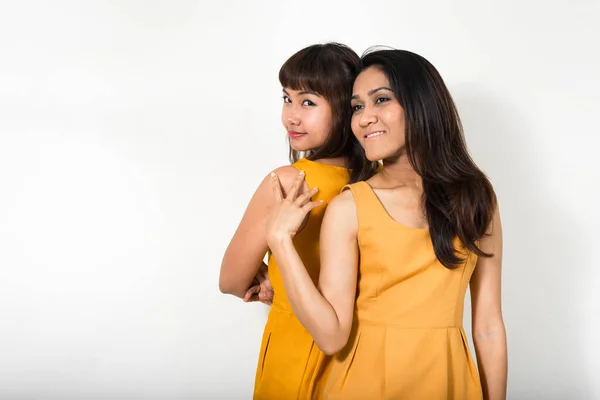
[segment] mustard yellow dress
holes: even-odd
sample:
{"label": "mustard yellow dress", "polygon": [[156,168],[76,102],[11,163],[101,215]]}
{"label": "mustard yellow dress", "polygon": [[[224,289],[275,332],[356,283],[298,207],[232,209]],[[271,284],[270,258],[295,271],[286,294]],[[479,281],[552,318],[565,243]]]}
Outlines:
{"label": "mustard yellow dress", "polygon": [[463,266],[452,270],[444,267],[435,256],[428,229],[415,229],[402,225],[391,218],[367,182],[349,185],[356,203],[358,220],[358,242],[360,253],[358,288],[353,328],[348,345],[332,360],[323,398],[327,400],[344,399],[470,400],[483,398],[478,373],[470,353],[462,323],[465,293],[477,260],[476,255],[470,253]]}
{"label": "mustard yellow dress", "polygon": [[[264,331],[255,380],[254,399],[276,400],[307,399],[320,399],[330,359],[320,351],[310,335],[302,325],[293,312],[287,296],[281,275],[273,256],[269,254],[268,269],[271,283],[274,290],[274,299]],[[349,182],[350,171],[345,168],[318,163],[304,158],[293,164],[296,169],[305,171],[305,180],[310,188],[317,186],[319,191],[312,200],[323,200],[324,204],[312,210],[305,226],[293,239],[295,247],[313,281],[317,283],[319,275],[320,259],[319,244],[320,228],[327,203]]]}

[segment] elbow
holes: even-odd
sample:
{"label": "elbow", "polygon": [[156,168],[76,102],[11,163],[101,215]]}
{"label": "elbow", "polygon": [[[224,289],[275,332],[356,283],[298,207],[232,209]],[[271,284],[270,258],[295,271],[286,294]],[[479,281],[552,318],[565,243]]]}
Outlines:
{"label": "elbow", "polygon": [[231,285],[227,285],[229,284],[224,280],[221,277],[219,280],[219,289],[222,294],[232,294],[232,290]]}
{"label": "elbow", "polygon": [[351,334],[352,330],[350,325],[340,324],[339,323],[335,326],[329,326],[325,330],[321,330],[318,335],[316,331],[313,337],[315,342],[321,351],[327,356],[331,356],[341,351],[347,346],[349,341],[353,342],[358,339],[353,336],[351,341]]}
{"label": "elbow", "polygon": [[224,294],[233,295],[238,297],[242,297],[245,295],[245,291],[241,291],[231,280],[226,279],[221,276],[219,280],[219,289],[222,294]]}
{"label": "elbow", "polygon": [[483,343],[499,339],[505,340],[506,336],[506,332],[504,323],[501,317],[492,321],[487,321],[484,323],[475,323],[472,328],[473,340],[474,343]]}
{"label": "elbow", "polygon": [[329,347],[325,346],[321,348],[321,350],[324,354],[328,356],[332,356],[334,355],[344,347],[341,347],[333,346]]}
{"label": "elbow", "polygon": [[218,282],[219,290],[222,294],[229,294],[230,292],[230,285],[227,279],[226,280],[225,265],[225,257],[224,257],[221,263]]}
{"label": "elbow", "polygon": [[226,294],[237,295],[238,291],[235,284],[234,280],[227,276],[227,275],[223,270],[223,265],[221,271],[219,278],[219,289],[222,294]]}
{"label": "elbow", "polygon": [[332,356],[342,350],[347,344],[348,338],[342,339],[344,338],[339,338],[339,334],[337,338],[333,338],[329,340],[325,340],[320,343],[317,343],[318,346],[323,353],[328,356]]}
{"label": "elbow", "polygon": [[222,294],[234,295],[242,298],[245,292],[240,295],[240,291],[238,282],[234,278],[233,272],[230,267],[229,263],[226,255],[222,261],[219,277],[219,289]]}

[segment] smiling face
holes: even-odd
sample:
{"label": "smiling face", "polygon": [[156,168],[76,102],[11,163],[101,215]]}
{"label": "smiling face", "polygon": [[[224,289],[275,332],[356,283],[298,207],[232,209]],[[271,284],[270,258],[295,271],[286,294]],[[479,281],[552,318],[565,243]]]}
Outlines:
{"label": "smiling face", "polygon": [[306,90],[302,90],[296,91],[289,88],[283,88],[283,95],[282,122],[288,133],[291,147],[297,151],[302,151],[313,150],[321,147],[326,141],[332,129],[332,111],[328,102],[321,96],[314,91]]}
{"label": "smiling face", "polygon": [[364,149],[367,157],[371,161],[384,160],[397,157],[404,153],[406,140],[404,110],[398,101],[385,74],[378,67],[369,67],[360,73],[354,83],[352,101],[352,131]]}

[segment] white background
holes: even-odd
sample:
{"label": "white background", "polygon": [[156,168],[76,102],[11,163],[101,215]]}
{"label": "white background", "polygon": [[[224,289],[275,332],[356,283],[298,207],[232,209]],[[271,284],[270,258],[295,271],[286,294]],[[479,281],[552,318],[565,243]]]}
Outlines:
{"label": "white background", "polygon": [[[277,72],[287,57],[306,45],[335,39],[362,53],[368,46],[380,44],[414,51],[428,58],[441,72],[457,102],[474,159],[490,177],[499,195],[505,235],[504,312],[509,341],[509,399],[600,399],[600,264],[597,254],[600,224],[597,188],[600,177],[597,110],[600,105],[599,2],[594,0],[481,2],[476,0],[444,1],[187,1],[0,1],[0,399],[250,399],[266,307],[219,294],[217,286],[221,257],[255,187],[270,170],[287,162],[286,138],[280,122],[281,100]],[[464,326],[470,326],[467,302]]]}

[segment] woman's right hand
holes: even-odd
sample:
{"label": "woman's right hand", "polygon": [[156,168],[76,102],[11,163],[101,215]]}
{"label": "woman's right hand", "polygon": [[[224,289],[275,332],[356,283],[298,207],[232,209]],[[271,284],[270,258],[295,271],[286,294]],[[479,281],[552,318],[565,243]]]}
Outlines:
{"label": "woman's right hand", "polygon": [[269,247],[282,239],[290,239],[300,230],[309,212],[314,208],[323,204],[323,200],[317,201],[311,201],[311,199],[318,191],[317,186],[304,193],[299,194],[304,182],[304,171],[300,171],[295,180],[287,195],[284,195],[278,176],[274,173],[271,174],[271,179],[274,196],[274,203],[271,209],[268,217],[266,230],[267,234],[267,243]]}
{"label": "woman's right hand", "polygon": [[267,305],[272,305],[274,294],[273,288],[272,288],[268,274],[268,266],[263,262],[256,275],[252,286],[248,290],[245,295],[243,299],[244,302],[250,302],[259,301]]}

